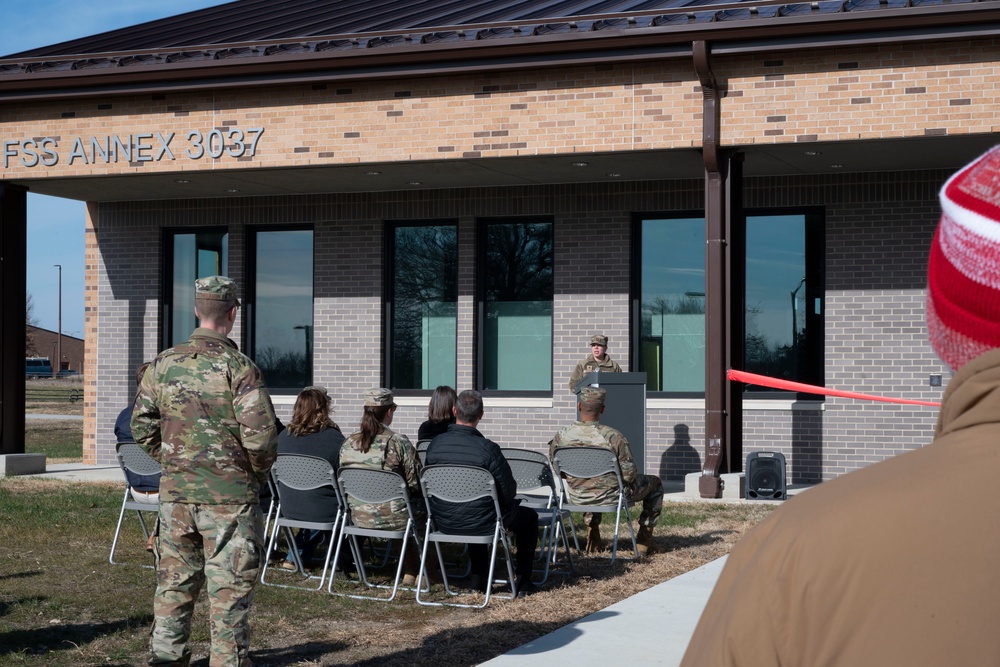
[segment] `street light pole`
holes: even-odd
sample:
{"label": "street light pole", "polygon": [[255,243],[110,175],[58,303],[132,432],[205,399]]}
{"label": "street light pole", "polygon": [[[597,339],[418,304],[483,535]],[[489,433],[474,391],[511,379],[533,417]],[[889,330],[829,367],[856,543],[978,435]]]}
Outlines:
{"label": "street light pole", "polygon": [[53,265],[59,269],[58,302],[58,325],[56,362],[53,367],[54,377],[58,377],[61,370],[61,360],[62,356],[61,351],[61,322],[62,310],[61,306],[62,284],[62,268],[61,264]]}

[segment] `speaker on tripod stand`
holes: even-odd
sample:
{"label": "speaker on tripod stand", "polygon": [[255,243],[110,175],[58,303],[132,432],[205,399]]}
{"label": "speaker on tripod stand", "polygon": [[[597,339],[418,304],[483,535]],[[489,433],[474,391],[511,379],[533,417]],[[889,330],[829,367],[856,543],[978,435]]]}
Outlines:
{"label": "speaker on tripod stand", "polygon": [[784,455],[778,452],[755,452],[747,456],[745,471],[745,499],[785,500],[787,496],[786,477],[786,463]]}

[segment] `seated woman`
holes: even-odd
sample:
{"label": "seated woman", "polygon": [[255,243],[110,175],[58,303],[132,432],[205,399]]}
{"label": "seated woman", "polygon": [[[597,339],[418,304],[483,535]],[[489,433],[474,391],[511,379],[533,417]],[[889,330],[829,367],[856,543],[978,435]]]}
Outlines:
{"label": "seated woman", "polygon": [[[390,427],[396,407],[392,393],[387,388],[367,389],[364,398],[364,406],[359,431],[348,437],[341,446],[340,463],[341,467],[360,466],[396,472],[405,480],[413,505],[416,521],[422,525],[425,515],[420,497],[419,477],[420,466],[415,449],[406,436],[394,432]],[[400,530],[405,527],[408,517],[405,506],[400,500],[381,505],[351,504],[351,520],[357,526],[383,529]],[[410,545],[407,550],[404,566],[404,584],[411,585],[415,582],[419,567],[419,557],[416,545]]]}
{"label": "seated woman", "polygon": [[436,388],[431,397],[428,408],[428,419],[419,426],[417,438],[418,442],[431,439],[447,431],[448,425],[455,423],[454,409],[457,396],[456,392],[452,387],[443,385]]}
{"label": "seated woman", "polygon": [[[278,454],[295,454],[313,456],[328,460],[337,470],[340,450],[344,437],[339,427],[330,417],[331,407],[326,388],[311,385],[302,390],[296,400],[291,421],[278,437]],[[279,488],[282,514],[298,520],[320,522],[333,522],[338,508],[336,492],[331,486],[307,491],[300,491],[283,486]],[[296,538],[296,545],[304,565],[308,563],[321,543],[325,534],[319,531],[300,529]],[[286,569],[297,569],[290,553],[281,566]]]}

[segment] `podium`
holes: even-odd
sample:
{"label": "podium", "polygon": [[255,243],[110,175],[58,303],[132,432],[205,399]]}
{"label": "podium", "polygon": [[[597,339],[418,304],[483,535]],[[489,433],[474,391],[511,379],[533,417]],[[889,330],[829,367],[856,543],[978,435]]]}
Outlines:
{"label": "podium", "polygon": [[620,431],[628,441],[638,473],[645,474],[646,424],[646,386],[647,376],[645,372],[611,373],[595,371],[585,375],[574,387],[574,393],[578,394],[584,388],[589,386],[600,387],[606,389],[605,410],[600,419],[601,423],[608,425]]}

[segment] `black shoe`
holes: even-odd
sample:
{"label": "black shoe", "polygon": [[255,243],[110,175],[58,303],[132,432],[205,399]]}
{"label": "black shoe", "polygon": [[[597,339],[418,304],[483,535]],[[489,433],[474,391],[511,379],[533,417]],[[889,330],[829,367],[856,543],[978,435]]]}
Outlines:
{"label": "black shoe", "polygon": [[517,598],[522,598],[535,593],[539,590],[534,583],[527,577],[517,577],[516,582]]}
{"label": "black shoe", "polygon": [[471,574],[468,579],[468,582],[466,588],[470,590],[485,594],[487,590],[487,586],[485,580],[485,578],[480,575],[475,574]]}

